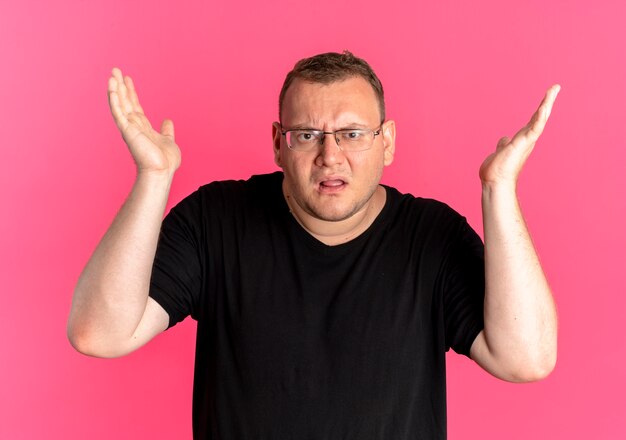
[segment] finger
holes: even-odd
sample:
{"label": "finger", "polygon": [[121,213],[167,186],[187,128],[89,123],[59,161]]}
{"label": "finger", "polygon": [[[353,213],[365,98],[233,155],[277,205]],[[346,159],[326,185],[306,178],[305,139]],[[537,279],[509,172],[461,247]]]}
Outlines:
{"label": "finger", "polygon": [[122,78],[122,74],[120,69],[117,67],[113,67],[111,72],[112,76],[113,77],[117,80],[119,80]]}
{"label": "finger", "polygon": [[535,140],[541,135],[544,129],[552,110],[553,105],[560,90],[560,85],[556,84],[548,89],[539,107],[527,125],[528,129],[528,133],[531,138]]}
{"label": "finger", "polygon": [[556,97],[560,89],[560,85],[554,85],[548,89],[541,103],[526,126],[525,126],[516,133],[511,142],[516,145],[524,145],[532,147],[543,132]]}
{"label": "finger", "polygon": [[128,113],[132,112],[132,105],[128,97],[128,92],[121,70],[118,68],[113,68],[112,73],[117,82],[117,92],[119,99],[122,112]]}
{"label": "finger", "polygon": [[110,77],[108,84],[108,95],[109,105],[116,124],[118,128],[123,129],[128,123],[126,116],[122,110],[117,90],[118,88],[117,80],[113,77]]}
{"label": "finger", "polygon": [[559,84],[554,84],[548,89],[540,107],[544,107],[546,120],[550,116],[552,108],[557,97],[560,91],[561,87]]}
{"label": "finger", "polygon": [[137,95],[133,80],[130,76],[126,76],[125,78],[128,94],[129,99],[133,107],[133,111],[144,113],[142,108],[139,102],[138,95]]}
{"label": "finger", "polygon": [[170,137],[174,140],[174,136],[175,134],[173,121],[169,119],[165,119],[162,123],[161,128],[161,134],[165,136]]}

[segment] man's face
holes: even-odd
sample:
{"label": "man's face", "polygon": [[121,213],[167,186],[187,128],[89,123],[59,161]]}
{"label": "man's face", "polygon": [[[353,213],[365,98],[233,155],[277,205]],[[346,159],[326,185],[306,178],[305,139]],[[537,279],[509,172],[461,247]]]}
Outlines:
{"label": "man's face", "polygon": [[[299,213],[313,219],[334,222],[347,220],[366,209],[377,189],[382,175],[383,168],[392,162],[394,153],[395,129],[393,121],[386,121],[380,135],[375,137],[371,148],[365,151],[345,152],[340,149],[332,135],[325,135],[323,144],[312,151],[294,151],[288,148],[285,137],[281,135],[281,125],[275,122],[273,129],[275,163],[284,170],[283,190],[293,208],[294,202]],[[282,116],[282,130],[298,128],[316,129],[328,132],[346,128],[377,129],[381,123],[377,98],[370,84],[361,77],[352,77],[329,84],[311,83],[296,79],[289,87],[284,97]]]}

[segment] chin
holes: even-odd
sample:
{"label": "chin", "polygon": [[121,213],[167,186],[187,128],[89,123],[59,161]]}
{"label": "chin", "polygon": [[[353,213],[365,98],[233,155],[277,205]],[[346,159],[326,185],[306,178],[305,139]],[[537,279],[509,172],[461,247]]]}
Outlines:
{"label": "chin", "polygon": [[312,216],[320,220],[331,222],[339,222],[351,218],[354,214],[358,212],[360,208],[359,206],[347,206],[317,207],[313,207],[309,206],[308,213]]}

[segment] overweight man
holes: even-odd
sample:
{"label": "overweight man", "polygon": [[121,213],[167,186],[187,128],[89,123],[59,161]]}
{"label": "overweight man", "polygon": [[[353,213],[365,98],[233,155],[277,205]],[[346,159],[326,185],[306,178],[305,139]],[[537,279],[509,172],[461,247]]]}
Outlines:
{"label": "overweight man", "polygon": [[69,340],[78,351],[95,357],[125,356],[189,315],[198,322],[193,399],[194,439],[445,439],[446,431],[445,353],[449,348],[467,356],[492,375],[510,382],[536,381],[550,374],[556,362],[557,324],[553,299],[524,221],[516,194],[518,176],[546,123],[560,87],[552,86],[528,124],[510,139],[503,137],[481,167],[484,245],[463,217],[441,202],[415,197],[379,183],[384,169],[394,161],[396,124],[386,117],[383,86],[366,61],[346,52],[321,54],[299,61],[287,76],[279,97],[279,121],[273,123],[273,160],[283,171],[252,176],[249,180],[210,182],[183,200],[163,219],[171,183],[182,159],[171,120],[164,121],[159,132],[153,129],[143,112],[131,78],[114,69],[107,88],[111,112],[137,166],[136,179],[128,197],[84,269],[76,286],[68,326]]}

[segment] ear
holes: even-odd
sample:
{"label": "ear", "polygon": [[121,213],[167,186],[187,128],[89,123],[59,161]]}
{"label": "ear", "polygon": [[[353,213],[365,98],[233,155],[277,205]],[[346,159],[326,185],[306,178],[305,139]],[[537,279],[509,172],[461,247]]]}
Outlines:
{"label": "ear", "polygon": [[382,136],[384,148],[384,165],[389,166],[393,161],[395,153],[395,144],[396,134],[395,123],[392,119],[387,121],[385,121],[382,127]]}
{"label": "ear", "polygon": [[273,148],[274,156],[274,161],[277,166],[282,168],[281,161],[281,151],[282,153],[281,147],[282,139],[281,126],[279,122],[273,122],[272,127]]}

